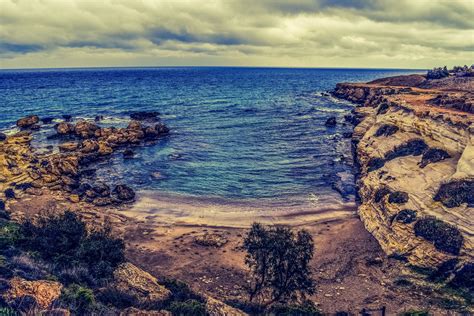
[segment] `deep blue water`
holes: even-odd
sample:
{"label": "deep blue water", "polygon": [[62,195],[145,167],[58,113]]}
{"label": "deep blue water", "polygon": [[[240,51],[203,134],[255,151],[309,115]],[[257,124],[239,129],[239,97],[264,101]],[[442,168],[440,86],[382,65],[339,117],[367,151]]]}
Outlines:
{"label": "deep blue water", "polygon": [[[162,119],[173,132],[155,145],[137,149],[137,158],[125,162],[119,154],[99,168],[98,176],[108,181],[122,181],[130,183],[139,188],[189,194],[237,198],[286,197],[328,192],[332,191],[331,182],[335,176],[351,172],[350,151],[348,140],[341,138],[342,133],[351,130],[350,126],[342,124],[344,115],[352,109],[352,104],[319,94],[333,88],[338,81],[364,81],[414,71],[326,69],[215,68],[161,68],[119,69],[85,69],[0,71],[0,129],[10,129],[17,119],[28,114],[59,117],[63,114],[71,114],[75,117],[91,118],[103,114],[110,124],[123,125],[129,112],[143,110],[160,111]],[[329,116],[336,116],[339,123],[336,128],[325,128],[324,123]],[[49,128],[42,131],[43,136],[53,133]]]}

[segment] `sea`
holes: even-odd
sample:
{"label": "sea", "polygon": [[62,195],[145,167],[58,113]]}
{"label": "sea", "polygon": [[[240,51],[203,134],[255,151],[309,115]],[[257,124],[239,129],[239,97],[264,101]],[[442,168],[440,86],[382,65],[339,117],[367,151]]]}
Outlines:
{"label": "sea", "polygon": [[[56,150],[57,141],[47,138],[54,133],[52,125],[61,121],[64,114],[72,115],[73,122],[82,119],[93,120],[97,116],[103,116],[102,126],[127,126],[130,113],[138,111],[158,111],[162,122],[170,128],[171,133],[155,143],[135,148],[136,157],[125,161],[119,151],[109,159],[96,165],[96,179],[108,183],[127,183],[139,191],[218,200],[265,201],[269,204],[297,206],[302,203],[319,203],[350,202],[354,200],[354,180],[350,141],[347,137],[353,127],[344,120],[344,115],[349,114],[355,105],[326,94],[339,82],[364,82],[383,77],[412,73],[414,70],[360,69],[248,68],[232,67],[165,67],[161,68],[111,68],[0,70],[0,131],[13,133],[17,119],[30,114],[57,118],[50,126],[46,125],[39,131],[34,144],[36,150]],[[328,117],[336,117],[336,127],[325,127]]]}

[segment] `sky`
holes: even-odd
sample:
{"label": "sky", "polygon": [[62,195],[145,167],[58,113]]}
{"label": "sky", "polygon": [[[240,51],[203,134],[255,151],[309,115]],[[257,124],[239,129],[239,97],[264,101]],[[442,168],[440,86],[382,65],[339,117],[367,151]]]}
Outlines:
{"label": "sky", "polygon": [[446,65],[474,64],[474,0],[219,0],[195,1],[187,0],[0,0],[0,68],[109,67],[122,66],[243,66],[287,67],[415,68],[423,69]]}

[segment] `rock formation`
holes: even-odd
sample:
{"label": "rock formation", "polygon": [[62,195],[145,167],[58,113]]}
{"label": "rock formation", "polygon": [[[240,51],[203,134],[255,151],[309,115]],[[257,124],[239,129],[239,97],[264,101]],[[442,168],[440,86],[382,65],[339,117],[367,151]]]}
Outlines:
{"label": "rock formation", "polygon": [[353,143],[354,155],[359,168],[357,185],[360,198],[359,215],[368,231],[373,234],[387,254],[406,260],[412,265],[436,269],[452,258],[460,263],[454,268],[458,270],[474,261],[474,130],[474,113],[472,88],[474,80],[470,79],[454,91],[450,85],[427,89],[423,88],[427,83],[423,76],[415,75],[381,79],[367,84],[339,83],[332,94],[358,104],[346,121],[354,122]]}

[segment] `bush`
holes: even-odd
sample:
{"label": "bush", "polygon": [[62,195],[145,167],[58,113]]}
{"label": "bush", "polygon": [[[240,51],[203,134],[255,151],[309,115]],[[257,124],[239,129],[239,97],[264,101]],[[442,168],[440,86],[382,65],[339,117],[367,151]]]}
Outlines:
{"label": "bush", "polygon": [[318,316],[323,315],[317,307],[312,303],[308,301],[303,304],[299,305],[284,305],[278,304],[271,307],[269,311],[272,314],[279,316]]}
{"label": "bush", "polygon": [[404,209],[397,214],[394,219],[398,222],[406,224],[409,224],[415,221],[416,220],[417,212],[413,210],[408,209]]}
{"label": "bush", "polygon": [[395,134],[399,129],[397,126],[389,124],[385,124],[381,126],[380,126],[375,133],[374,136],[378,137],[383,136],[389,136]]}
{"label": "bush", "polygon": [[434,198],[435,201],[439,201],[448,208],[457,207],[466,202],[469,205],[474,205],[474,194],[471,193],[474,192],[474,180],[458,180],[442,184]]}
{"label": "bush", "polygon": [[446,66],[442,67],[434,68],[433,69],[428,71],[426,77],[431,80],[432,79],[439,79],[444,78],[449,76],[449,72]]}
{"label": "bush", "polygon": [[383,167],[385,163],[385,160],[381,158],[375,157],[377,158],[374,158],[370,159],[367,165],[368,167],[368,172],[374,171],[379,169]]}
{"label": "bush", "polygon": [[452,285],[456,287],[463,287],[469,289],[470,291],[474,291],[474,263],[468,263],[458,271],[455,275],[455,276],[451,282],[451,286]]}
{"label": "bush", "polygon": [[19,226],[16,224],[9,222],[4,221],[0,222],[0,251],[4,251],[3,250],[13,246],[16,244],[20,236],[19,230]]}
{"label": "bush", "polygon": [[428,145],[421,139],[413,139],[408,141],[404,144],[398,146],[389,152],[385,156],[385,161],[389,161],[399,157],[403,157],[412,155],[413,156],[417,156],[421,155],[428,149]]}
{"label": "bush", "polygon": [[95,299],[94,294],[92,290],[88,288],[80,286],[76,284],[73,284],[68,287],[63,289],[62,293],[59,299],[61,305],[65,304],[68,308],[77,313],[82,314],[93,311],[95,308]]}
{"label": "bush", "polygon": [[206,316],[207,314],[206,308],[205,304],[196,300],[189,300],[182,302],[180,301],[172,302],[170,306],[169,307],[169,311],[171,311],[173,315],[180,316],[192,315],[195,316]]}
{"label": "bush", "polygon": [[390,194],[388,200],[389,203],[402,204],[406,204],[404,203],[408,202],[408,194],[405,192],[400,191],[396,191],[391,193]]}
{"label": "bush", "polygon": [[310,234],[304,230],[299,231],[295,234],[290,228],[277,226],[270,227],[266,227],[255,222],[244,240],[244,248],[247,252],[245,261],[251,270],[253,279],[249,293],[251,302],[256,296],[262,296],[265,292],[269,292],[271,299],[270,304],[276,302],[304,298],[306,294],[314,294],[314,284],[309,266],[309,262],[313,256],[314,246],[313,240]]}
{"label": "bush", "polygon": [[403,312],[398,315],[400,316],[429,316],[429,313],[427,311],[417,310],[410,310]]}
{"label": "bush", "polygon": [[109,306],[113,306],[120,309],[125,309],[129,307],[137,306],[138,302],[137,298],[133,295],[127,293],[113,288],[106,288],[97,295],[97,299],[102,303]]}
{"label": "bush", "polygon": [[196,294],[191,290],[187,284],[178,280],[172,279],[163,279],[165,280],[160,280],[160,284],[167,288],[171,292],[171,296],[169,297],[169,301],[180,301],[195,300],[201,302],[205,301],[201,296]]}
{"label": "bush", "polygon": [[459,255],[460,250],[463,244],[463,237],[457,228],[433,217],[429,217],[418,220],[414,226],[415,235],[423,238],[433,243],[436,249],[455,255]]}
{"label": "bush", "polygon": [[[56,274],[62,275],[66,277],[65,282],[73,281],[90,283],[96,279],[104,279],[110,277],[117,266],[124,261],[124,252],[125,246],[123,240],[112,237],[110,227],[106,226],[104,229],[87,232],[85,225],[74,213],[68,211],[61,215],[41,219],[37,224],[27,221],[22,225],[20,230],[21,234],[20,245],[24,250],[33,251],[37,252],[42,259],[55,265]],[[73,268],[82,268],[88,269],[89,275],[83,280],[76,280],[73,276],[77,277],[81,275],[80,273],[73,274],[63,273]]]}

